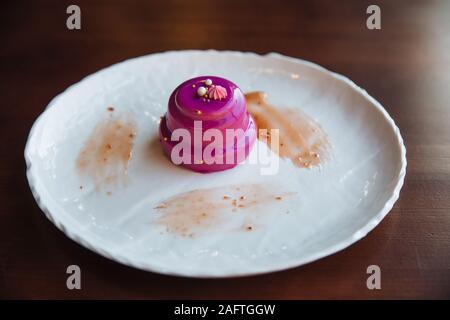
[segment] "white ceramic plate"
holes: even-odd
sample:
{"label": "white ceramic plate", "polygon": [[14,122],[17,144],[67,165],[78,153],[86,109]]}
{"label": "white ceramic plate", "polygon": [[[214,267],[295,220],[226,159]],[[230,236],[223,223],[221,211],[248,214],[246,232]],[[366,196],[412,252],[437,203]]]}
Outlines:
{"label": "white ceramic plate", "polygon": [[[390,210],[397,199],[404,179],[406,166],[405,148],[399,130],[383,107],[363,90],[346,78],[309,62],[274,54],[262,56],[250,53],[206,51],[178,51],[150,55],[125,61],[90,75],[55,98],[33,125],[25,151],[29,183],[37,202],[48,218],[70,238],[93,251],[118,262],[141,269],[168,274],[198,277],[221,277],[256,274],[294,267],[319,259],[343,249],[362,238],[379,223]],[[162,154],[156,139],[159,118],[165,111],[169,93],[186,78],[208,74],[222,76],[238,84],[244,92],[262,90],[268,93],[270,102],[282,106],[297,107],[318,121],[327,133],[332,145],[332,158],[320,169],[299,169],[287,161],[282,161],[278,175],[261,176],[256,165],[245,164],[224,172],[205,175],[191,172],[172,165]],[[261,219],[253,232],[236,232],[220,227],[191,239],[160,231],[162,226],[152,223],[155,217],[154,204],[174,194],[195,189],[230,185],[243,182],[262,183],[298,193],[297,197],[278,205],[268,205],[258,209]],[[80,190],[80,179],[74,165],[78,152],[94,126],[105,114],[105,107],[113,105],[118,113],[134,114],[138,132],[126,183],[117,187],[109,197],[88,183]]]}

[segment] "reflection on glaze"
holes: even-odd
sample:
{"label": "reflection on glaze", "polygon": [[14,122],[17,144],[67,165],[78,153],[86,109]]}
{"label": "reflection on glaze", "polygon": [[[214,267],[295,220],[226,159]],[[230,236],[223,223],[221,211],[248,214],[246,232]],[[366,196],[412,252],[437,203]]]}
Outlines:
{"label": "reflection on glaze", "polygon": [[175,195],[157,204],[154,208],[160,215],[154,222],[165,227],[167,231],[185,237],[193,237],[198,233],[213,229],[224,224],[234,215],[238,214],[243,215],[243,222],[239,229],[247,232],[255,230],[255,221],[251,218],[257,218],[257,211],[257,207],[266,205],[271,202],[278,202],[295,193],[285,192],[277,193],[262,185],[253,184],[252,185],[229,186],[204,189],[198,189]]}
{"label": "reflection on glaze", "polygon": [[[90,177],[94,182],[98,190],[103,186],[114,184],[126,177],[129,162],[131,158],[134,141],[136,134],[136,126],[134,121],[117,119],[112,116],[99,122],[96,126],[80,151],[76,161],[76,166],[80,174]],[[114,110],[110,107],[107,111],[111,112]],[[110,190],[107,195],[111,195]]]}
{"label": "reflection on glaze", "polygon": [[257,125],[258,131],[258,138],[271,147],[271,138],[269,134],[265,137],[261,137],[261,129],[266,129],[268,133],[273,129],[279,129],[279,156],[282,158],[288,158],[297,166],[303,168],[311,168],[320,165],[328,156],[330,145],[328,141],[328,137],[319,124],[299,110],[279,108],[270,105],[267,101],[267,95],[263,92],[249,92],[245,96],[247,100],[247,106],[248,110],[252,115]]}

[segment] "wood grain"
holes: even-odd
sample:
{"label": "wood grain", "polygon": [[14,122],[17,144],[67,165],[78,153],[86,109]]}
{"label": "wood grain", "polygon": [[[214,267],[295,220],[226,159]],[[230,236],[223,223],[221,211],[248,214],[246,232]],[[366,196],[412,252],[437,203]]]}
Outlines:
{"label": "wood grain", "polygon": [[[0,114],[1,157],[0,168],[0,298],[267,298],[286,299],[339,298],[450,298],[450,2],[446,1],[377,1],[382,11],[382,30],[370,31],[365,27],[367,1],[257,1],[149,1],[85,1],[76,1],[82,11],[82,31],[68,31],[65,26],[67,1],[11,1],[3,3],[0,12],[0,95],[2,103]],[[409,165],[405,184],[398,202],[385,220],[365,238],[344,251],[306,266],[262,276],[219,280],[198,280],[164,276],[135,270],[107,260],[81,247],[67,238],[45,218],[35,203],[26,182],[23,149],[31,125],[53,96],[90,73],[127,58],[160,51],[189,48],[242,50],[263,53],[274,51],[312,61],[347,76],[363,87],[384,105],[400,128],[407,147]],[[77,263],[82,269],[82,291],[66,290],[66,266]],[[372,264],[380,265],[382,272],[382,290],[369,291],[366,287],[366,267]]]}

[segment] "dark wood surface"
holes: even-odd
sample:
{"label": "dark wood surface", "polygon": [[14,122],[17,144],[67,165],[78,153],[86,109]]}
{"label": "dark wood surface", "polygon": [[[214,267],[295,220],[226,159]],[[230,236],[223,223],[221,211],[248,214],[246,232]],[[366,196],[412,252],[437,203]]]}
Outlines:
{"label": "dark wood surface", "polygon": [[[299,299],[322,298],[450,298],[450,1],[377,1],[381,8],[382,30],[372,31],[365,28],[367,1],[201,1],[74,1],[82,10],[82,31],[69,31],[66,27],[66,8],[72,1],[10,1],[3,3],[0,12],[1,66],[0,97],[1,101],[0,124],[1,149],[0,170],[0,298],[268,298]],[[100,257],[69,240],[44,217],[31,195],[25,176],[23,150],[30,127],[52,97],[90,73],[124,59],[160,51],[189,48],[238,50],[262,53],[274,51],[312,61],[349,77],[380,101],[398,124],[407,145],[408,173],[400,198],[387,218],[365,238],[344,251],[305,266],[271,274],[236,279],[204,280],[171,277],[135,270]],[[66,288],[66,266],[78,264],[82,270],[82,290],[71,291]],[[372,264],[380,265],[382,273],[382,289],[373,291],[366,289],[366,267]]]}

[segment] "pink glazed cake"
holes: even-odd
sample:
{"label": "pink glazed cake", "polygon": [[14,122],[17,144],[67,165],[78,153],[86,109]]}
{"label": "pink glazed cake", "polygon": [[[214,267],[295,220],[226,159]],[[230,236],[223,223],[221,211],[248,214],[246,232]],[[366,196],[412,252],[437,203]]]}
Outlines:
{"label": "pink glazed cake", "polygon": [[[256,139],[256,127],[253,119],[247,110],[246,101],[243,93],[237,85],[226,79],[213,76],[202,76],[187,80],[181,84],[174,90],[169,99],[167,112],[162,118],[160,124],[160,140],[164,151],[171,160],[172,151],[179,141],[172,141],[172,133],[177,129],[186,129],[190,133],[191,141],[191,147],[188,155],[183,155],[191,159],[180,164],[191,170],[204,173],[220,171],[232,168],[247,157]],[[219,153],[212,152],[214,162],[211,158],[205,158],[203,152],[211,141],[194,140],[194,130],[197,137],[201,134],[202,138],[205,131],[212,128],[217,129],[221,132],[223,139],[223,147]],[[231,140],[226,138],[226,129],[240,129],[241,134]],[[229,158],[235,159],[230,163]]]}

